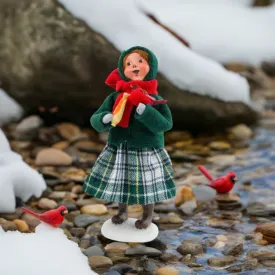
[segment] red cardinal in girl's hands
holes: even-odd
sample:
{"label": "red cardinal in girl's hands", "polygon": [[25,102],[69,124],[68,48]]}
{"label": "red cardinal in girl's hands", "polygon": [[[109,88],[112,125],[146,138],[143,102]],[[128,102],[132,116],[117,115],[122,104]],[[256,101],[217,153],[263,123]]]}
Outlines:
{"label": "red cardinal in girl's hands", "polygon": [[69,213],[68,212],[67,208],[63,205],[62,205],[56,209],[50,210],[46,212],[39,214],[41,213],[36,213],[26,208],[22,207],[22,209],[23,211],[36,217],[40,220],[54,227],[57,227],[63,222],[65,214]]}
{"label": "red cardinal in girl's hands", "polygon": [[235,183],[237,180],[236,174],[234,172],[230,171],[227,175],[214,179],[210,174],[205,167],[201,166],[198,166],[199,169],[210,182],[209,186],[216,190],[219,193],[227,193],[233,188]]}

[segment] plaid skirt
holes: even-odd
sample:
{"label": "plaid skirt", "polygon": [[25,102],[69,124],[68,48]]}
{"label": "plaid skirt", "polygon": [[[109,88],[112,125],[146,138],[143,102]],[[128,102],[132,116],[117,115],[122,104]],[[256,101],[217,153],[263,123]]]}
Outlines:
{"label": "plaid skirt", "polygon": [[176,195],[176,190],[173,178],[174,174],[170,158],[165,148],[145,148],[137,149],[127,148],[127,143],[123,143],[118,146],[106,145],[96,161],[90,173],[86,178],[82,189],[94,197],[108,201],[128,204],[140,204],[144,205],[166,200]]}

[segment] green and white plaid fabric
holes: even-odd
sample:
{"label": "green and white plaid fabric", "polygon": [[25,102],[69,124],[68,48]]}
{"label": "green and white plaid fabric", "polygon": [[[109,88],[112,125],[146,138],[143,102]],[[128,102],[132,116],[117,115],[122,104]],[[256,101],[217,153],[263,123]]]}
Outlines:
{"label": "green and white plaid fabric", "polygon": [[108,201],[129,204],[141,204],[145,205],[168,199],[175,196],[176,192],[175,184],[173,178],[174,174],[170,158],[165,148],[151,148],[133,149],[127,148],[126,142],[117,147],[107,144],[99,156],[95,164],[90,173],[86,178],[82,189],[94,197]]}

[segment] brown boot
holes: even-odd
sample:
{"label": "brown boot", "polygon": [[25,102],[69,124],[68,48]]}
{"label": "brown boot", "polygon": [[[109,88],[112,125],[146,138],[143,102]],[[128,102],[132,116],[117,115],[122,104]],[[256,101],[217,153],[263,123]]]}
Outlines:
{"label": "brown boot", "polygon": [[150,204],[146,205],[143,205],[143,215],[141,220],[137,220],[135,224],[136,228],[139,229],[144,229],[148,228],[151,224],[153,216],[154,206],[154,204]]}
{"label": "brown boot", "polygon": [[118,215],[117,213],[116,215],[112,217],[112,222],[115,224],[121,224],[128,219],[128,208],[127,204],[119,203]]}

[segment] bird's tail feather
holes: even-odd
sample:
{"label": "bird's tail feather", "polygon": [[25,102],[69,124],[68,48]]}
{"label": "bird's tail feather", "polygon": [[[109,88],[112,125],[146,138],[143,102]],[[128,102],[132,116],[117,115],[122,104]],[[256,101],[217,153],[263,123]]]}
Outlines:
{"label": "bird's tail feather", "polygon": [[210,173],[208,171],[204,166],[200,166],[200,164],[198,167],[199,169],[209,181],[213,181],[214,180]]}
{"label": "bird's tail feather", "polygon": [[26,213],[30,214],[38,218],[40,218],[40,215],[37,213],[36,213],[31,210],[24,207],[22,207],[22,210]]}

